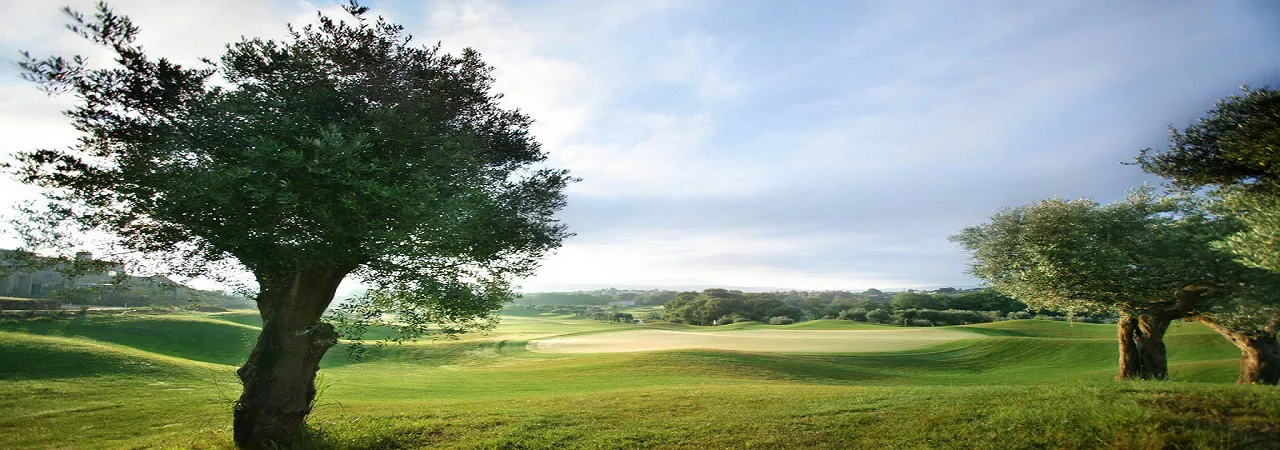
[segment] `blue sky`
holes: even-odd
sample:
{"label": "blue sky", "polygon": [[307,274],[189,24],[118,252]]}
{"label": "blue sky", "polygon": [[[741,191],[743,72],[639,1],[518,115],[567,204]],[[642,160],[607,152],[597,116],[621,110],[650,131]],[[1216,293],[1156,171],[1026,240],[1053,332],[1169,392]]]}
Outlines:
{"label": "blue sky", "polygon": [[[1052,196],[1114,199],[1150,178],[1122,164],[1144,147],[1163,145],[1169,124],[1184,125],[1242,85],[1280,85],[1280,6],[1268,1],[1170,2],[1138,1],[987,2],[571,1],[377,1],[373,10],[403,24],[423,43],[439,41],[448,49],[477,48],[493,66],[507,105],[520,108],[538,120],[534,130],[555,164],[584,179],[570,189],[570,205],[561,216],[577,234],[523,285],[529,291],[621,286],[719,286],[816,289],[882,289],[977,284],[964,274],[964,255],[946,237],[1002,207]],[[284,22],[308,22],[316,9],[337,10],[331,3],[257,2],[111,2],[143,28],[142,40],[153,53],[187,61],[218,54],[223,44],[242,35],[281,36]],[[65,144],[75,138],[57,112],[67,99],[49,99],[19,80],[12,64],[0,69],[0,153]],[[7,14],[0,29],[0,54],[90,51],[67,33],[53,3],[0,0]],[[31,189],[0,181],[4,205],[34,195]]]}

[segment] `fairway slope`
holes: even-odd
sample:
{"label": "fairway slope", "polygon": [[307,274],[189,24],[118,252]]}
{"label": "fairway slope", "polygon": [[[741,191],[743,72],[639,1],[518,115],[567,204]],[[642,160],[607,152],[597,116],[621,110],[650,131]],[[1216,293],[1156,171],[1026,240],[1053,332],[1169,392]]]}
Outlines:
{"label": "fairway slope", "polygon": [[0,368],[0,380],[36,380],[40,379],[132,375],[159,376],[167,374],[187,374],[208,371],[219,366],[145,351],[122,345],[83,338],[33,335],[22,333],[0,332]]}
{"label": "fairway slope", "polygon": [[260,332],[259,328],[200,315],[127,315],[115,317],[96,317],[65,320],[41,320],[13,323],[0,323],[0,331],[18,332],[38,335],[87,338],[95,341],[113,343],[149,352],[202,362],[229,365],[239,365],[248,354]]}

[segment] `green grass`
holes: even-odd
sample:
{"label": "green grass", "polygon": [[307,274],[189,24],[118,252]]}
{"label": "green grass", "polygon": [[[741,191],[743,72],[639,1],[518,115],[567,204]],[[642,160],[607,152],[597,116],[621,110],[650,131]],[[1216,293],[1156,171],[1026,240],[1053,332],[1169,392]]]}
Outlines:
{"label": "green grass", "polygon": [[[301,448],[1092,448],[1266,448],[1280,445],[1280,389],[1235,385],[1238,350],[1197,324],[1177,324],[1168,335],[1171,382],[1116,382],[1115,325],[1021,321],[954,327],[974,337],[909,351],[835,355],[808,355],[702,350],[564,355],[528,352],[526,342],[549,336],[633,330],[643,326],[531,316],[507,317],[498,329],[453,340],[375,347],[361,360],[351,360],[341,346],[330,351],[321,368],[321,394]],[[0,448],[230,448],[230,405],[239,393],[233,370],[251,346],[256,318],[242,312],[203,315],[103,317],[0,323]],[[899,329],[844,321],[815,321],[785,326],[734,324],[722,329]],[[668,324],[659,329],[695,328]]]}

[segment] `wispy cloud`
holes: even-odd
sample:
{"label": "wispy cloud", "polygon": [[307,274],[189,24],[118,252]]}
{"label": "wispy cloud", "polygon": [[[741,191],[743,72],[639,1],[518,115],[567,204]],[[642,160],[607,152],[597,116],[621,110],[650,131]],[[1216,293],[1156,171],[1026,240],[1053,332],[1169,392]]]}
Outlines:
{"label": "wispy cloud", "polygon": [[[492,66],[506,105],[529,113],[553,166],[569,168],[584,181],[573,186],[563,218],[578,234],[524,285],[532,290],[581,285],[716,285],[828,288],[899,287],[974,283],[963,274],[964,258],[945,238],[1002,206],[1049,196],[1115,198],[1149,178],[1119,162],[1163,141],[1165,124],[1184,124],[1240,84],[1280,83],[1280,9],[1261,2],[987,2],[787,3],[715,0],[641,2],[440,0],[427,2],[374,4],[376,11],[408,26],[422,44],[440,43],[449,51],[475,47]],[[334,2],[148,2],[133,0],[111,2],[143,27],[143,42],[151,51],[185,61],[221,53],[223,45],[242,36],[281,37],[284,22],[310,22],[316,9],[337,10]],[[49,101],[6,68],[0,77],[0,152],[68,144],[74,139],[58,112],[66,101]],[[0,0],[8,14],[0,28],[0,51],[79,52],[87,48],[58,26],[63,22],[52,6]],[[33,190],[2,180],[5,202],[31,196]]]}

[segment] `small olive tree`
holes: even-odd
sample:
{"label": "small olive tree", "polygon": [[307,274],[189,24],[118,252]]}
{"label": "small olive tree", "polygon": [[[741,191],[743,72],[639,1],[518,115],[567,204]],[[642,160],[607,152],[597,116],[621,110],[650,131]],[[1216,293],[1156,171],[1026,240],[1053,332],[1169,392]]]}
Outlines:
{"label": "small olive tree", "polygon": [[1190,318],[1206,323],[1242,349],[1240,382],[1276,384],[1280,355],[1274,347],[1277,304],[1268,293],[1280,286],[1280,278],[1270,272],[1246,267],[1212,244],[1240,228],[1232,218],[1213,213],[1213,204],[1200,197],[1155,198],[1149,189],[1143,189],[1116,203],[1104,205],[1088,200],[1067,201],[1054,199],[1004,210],[992,216],[990,223],[967,228],[952,238],[971,253],[971,273],[1030,306],[1073,312],[1119,312],[1120,378],[1166,378],[1167,366],[1163,336],[1172,320]]}
{"label": "small olive tree", "polygon": [[1192,234],[1182,233],[1172,216],[1173,204],[1154,198],[1149,190],[1141,190],[1121,202],[1105,205],[1089,200],[1045,200],[995,213],[986,224],[968,227],[951,238],[970,253],[970,273],[990,283],[993,288],[1035,308],[1044,308],[1074,313],[1119,312],[1120,378],[1164,379],[1168,374],[1163,337],[1171,321],[1188,314],[1175,295],[1188,284],[1194,259],[1205,256],[1195,254]]}
{"label": "small olive tree", "polygon": [[565,204],[563,190],[572,179],[565,171],[541,166],[546,156],[529,131],[530,117],[499,106],[490,68],[469,48],[457,56],[441,52],[438,46],[414,46],[401,26],[367,16],[368,9],[352,2],[345,21],[321,15],[318,24],[295,29],[283,40],[246,39],[230,44],[221,59],[196,69],[148,56],[135,41],[139,28],[101,3],[91,18],[69,10],[71,31],[115,53],[114,65],[93,68],[81,57],[26,57],[20,63],[26,77],[51,93],[72,93],[80,102],[66,113],[82,137],[70,148],[37,150],[20,154],[16,172],[23,181],[48,188],[48,223],[73,223],[80,231],[110,233],[126,251],[171,256],[187,273],[200,273],[207,263],[232,260],[251,271],[258,284],[256,301],[263,320],[262,334],[238,374],[245,388],[234,409],[234,437],[238,446],[257,447],[294,438],[311,409],[319,361],[338,338],[333,326],[321,320],[341,281],[352,274],[374,287],[359,310],[372,318],[393,310],[398,322],[419,330],[456,331],[491,316],[512,296],[511,279],[531,273],[541,257],[569,235],[552,215]]}

